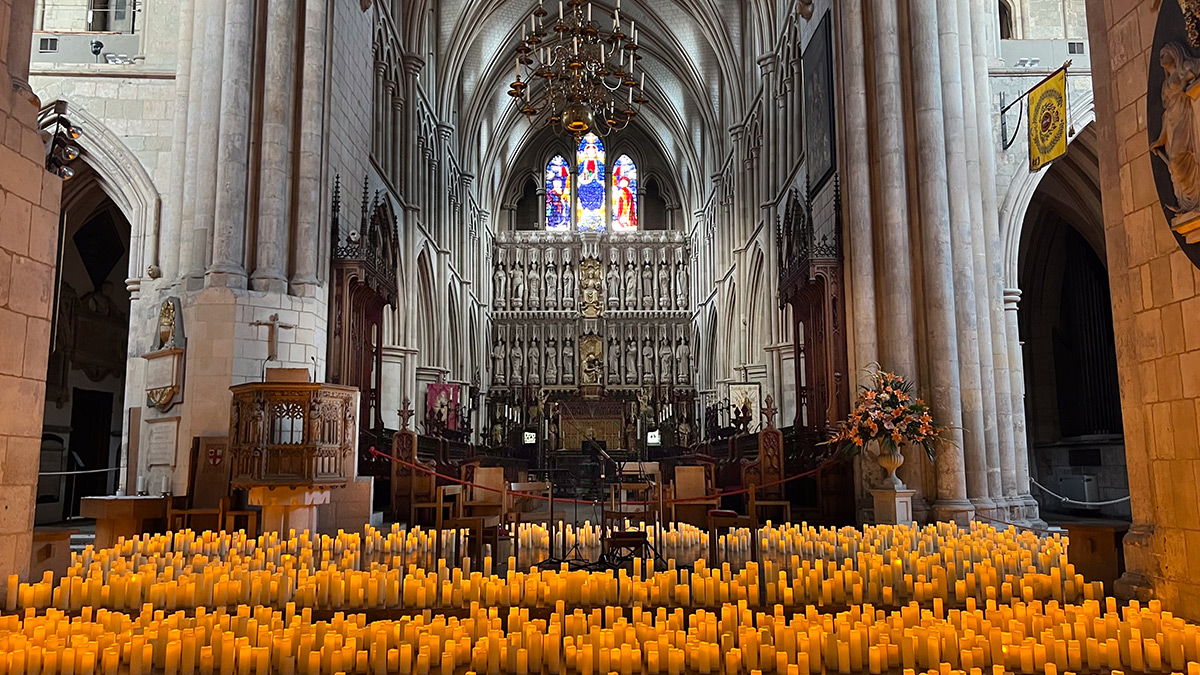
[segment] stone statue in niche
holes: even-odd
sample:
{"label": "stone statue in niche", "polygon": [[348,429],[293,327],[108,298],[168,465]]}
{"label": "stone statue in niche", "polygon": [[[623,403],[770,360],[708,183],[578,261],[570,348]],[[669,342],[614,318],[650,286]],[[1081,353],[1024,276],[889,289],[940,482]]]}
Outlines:
{"label": "stone statue in niche", "polygon": [[637,266],[633,259],[633,254],[630,250],[630,257],[626,265],[623,290],[624,298],[624,306],[626,310],[637,310]]}
{"label": "stone statue in niche", "polygon": [[648,335],[643,338],[642,347],[642,376],[643,382],[653,383],[655,375],[655,354],[653,344],[650,337]]}
{"label": "stone statue in niche", "polygon": [[544,368],[546,384],[556,384],[558,380],[558,363],[559,353],[556,339],[552,335],[547,338],[545,353],[545,364]]}
{"label": "stone statue in niche", "polygon": [[569,335],[564,338],[562,354],[562,380],[563,384],[572,384],[574,381],[574,364],[575,362],[573,338]]}
{"label": "stone statue in niche", "polygon": [[514,263],[510,271],[511,291],[511,299],[510,308],[513,310],[519,310],[523,308],[524,290],[524,271],[522,263],[518,262]]}
{"label": "stone statue in niche", "polygon": [[626,360],[625,381],[629,384],[636,384],[638,379],[638,344],[631,331],[627,337],[625,346]]}
{"label": "stone statue in niche", "polygon": [[542,280],[537,259],[535,258],[531,260],[527,276],[528,280],[526,295],[526,308],[529,310],[537,310],[541,308],[541,286]]}
{"label": "stone statue in niche", "polygon": [[654,267],[651,256],[650,250],[646,249],[643,253],[643,260],[641,274],[641,293],[642,299],[641,308],[644,310],[654,310]]}
{"label": "stone statue in niche", "polygon": [[504,368],[506,355],[505,350],[506,345],[503,336],[495,342],[492,351],[492,382],[498,384],[504,384],[505,378]]}
{"label": "stone statue in niche", "polygon": [[523,340],[518,337],[510,350],[510,379],[512,384],[516,385],[522,383],[523,379],[523,359],[524,355],[523,346]]}
{"label": "stone statue in niche", "polygon": [[508,275],[503,262],[498,262],[495,268],[493,276],[493,305],[495,309],[502,310],[506,307],[507,301],[507,295],[506,295]]}
{"label": "stone statue in niche", "polygon": [[1171,227],[1189,243],[1200,243],[1200,150],[1198,146],[1197,111],[1191,94],[1200,82],[1200,59],[1190,57],[1183,46],[1177,43],[1168,43],[1162,47],[1159,57],[1164,76],[1161,94],[1163,109],[1161,133],[1150,145],[1151,154],[1165,163],[1169,170],[1176,206],[1166,206],[1174,215],[1171,221]]}
{"label": "stone statue in niche", "polygon": [[670,310],[672,302],[671,285],[671,269],[664,252],[663,258],[660,260],[658,268],[658,288],[659,294],[658,305],[660,310]]}
{"label": "stone statue in niche", "polygon": [[663,334],[659,341],[660,379],[661,383],[672,383],[673,361],[673,350],[670,341],[663,330]]}
{"label": "stone statue in niche", "polygon": [[538,338],[535,337],[531,339],[527,357],[527,379],[530,384],[540,384],[541,364],[541,354]]}
{"label": "stone statue in niche", "polygon": [[621,293],[621,275],[619,259],[619,255],[615,248],[610,251],[609,263],[606,275],[606,284],[607,302],[608,308],[614,310],[619,309]]}
{"label": "stone statue in niche", "polygon": [[609,340],[607,345],[608,355],[608,382],[614,384],[620,384],[621,380],[620,371],[620,365],[621,343],[619,338],[614,335]]}
{"label": "stone statue in niche", "polygon": [[558,288],[559,278],[554,259],[553,251],[549,249],[546,253],[546,258],[544,276],[545,283],[544,292],[544,307],[549,310],[557,309],[558,305]]}
{"label": "stone statue in niche", "polygon": [[676,309],[681,310],[688,310],[689,286],[689,274],[687,264],[681,259],[676,264]]}
{"label": "stone statue in niche", "polygon": [[677,382],[681,384],[688,384],[690,379],[690,373],[692,368],[690,347],[687,341],[682,337],[677,340],[676,352]]}
{"label": "stone statue in niche", "polygon": [[562,275],[562,300],[561,304],[562,308],[566,310],[573,309],[575,305],[575,275],[572,263],[569,258],[564,260],[564,265]]}

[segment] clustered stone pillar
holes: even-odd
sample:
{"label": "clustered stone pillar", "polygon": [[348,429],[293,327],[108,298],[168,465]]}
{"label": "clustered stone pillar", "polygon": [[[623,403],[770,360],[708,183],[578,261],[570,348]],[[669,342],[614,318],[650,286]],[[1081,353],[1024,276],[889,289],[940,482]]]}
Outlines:
{"label": "clustered stone pillar", "polygon": [[[948,438],[929,481],[918,453],[908,455],[900,477],[931,501],[934,517],[963,520],[973,515],[1008,522],[1037,522],[1036,506],[1028,492],[1028,459],[1024,426],[1023,378],[1015,309],[1019,291],[1004,288],[995,181],[993,128],[988,67],[996,52],[994,7],[982,0],[849,0],[835,4],[840,34],[845,131],[848,260],[853,303],[855,359],[860,367],[877,359],[882,367],[916,380]],[[918,498],[913,509],[919,519],[927,505]],[[910,237],[920,237],[920,249],[912,247]]]}
{"label": "clustered stone pillar", "polygon": [[[163,277],[193,291],[209,286],[315,296],[324,244],[324,197],[330,181],[324,170],[328,78],[329,0],[268,0],[260,18],[254,0],[187,0],[181,6],[180,55],[176,76],[174,163],[171,168],[171,184],[179,198],[168,203],[158,254]],[[252,115],[255,91],[261,91],[261,120]]]}

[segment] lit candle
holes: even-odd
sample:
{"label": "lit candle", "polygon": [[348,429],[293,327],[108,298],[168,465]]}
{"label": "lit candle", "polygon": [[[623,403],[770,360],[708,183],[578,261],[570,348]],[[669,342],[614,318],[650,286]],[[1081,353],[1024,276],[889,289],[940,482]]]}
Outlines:
{"label": "lit candle", "polygon": [[559,3],[559,19],[560,23],[562,22],[563,18],[563,4],[562,0],[560,0]]}

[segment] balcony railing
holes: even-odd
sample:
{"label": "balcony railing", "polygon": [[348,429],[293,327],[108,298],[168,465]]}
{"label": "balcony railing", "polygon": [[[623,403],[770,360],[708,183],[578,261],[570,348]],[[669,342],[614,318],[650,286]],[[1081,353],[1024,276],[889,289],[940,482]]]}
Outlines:
{"label": "balcony railing", "polygon": [[343,486],[353,477],[357,431],[357,388],[317,383],[245,383],[232,387],[231,427],[232,483],[236,488],[267,487],[296,487],[319,488]]}

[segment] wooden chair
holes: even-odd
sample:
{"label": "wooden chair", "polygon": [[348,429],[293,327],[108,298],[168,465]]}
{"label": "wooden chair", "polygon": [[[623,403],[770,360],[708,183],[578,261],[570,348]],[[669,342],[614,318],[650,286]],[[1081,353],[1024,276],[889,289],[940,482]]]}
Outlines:
{"label": "wooden chair", "polygon": [[[661,519],[659,493],[659,486],[648,482],[615,483],[610,486],[610,501],[608,507],[603,509],[602,519],[605,535],[603,548],[605,555],[619,559],[635,556],[646,557],[649,553],[649,539],[647,530],[635,527],[639,522],[647,528],[657,527]],[[639,504],[622,504],[621,500],[645,503]],[[625,521],[630,522],[630,527],[626,528]]]}
{"label": "wooden chair", "polygon": [[258,512],[250,509],[232,510],[232,496],[230,483],[231,461],[228,455],[228,439],[224,437],[197,437],[193,439],[189,473],[187,495],[173,496],[167,502],[167,527],[169,531],[188,529],[221,529],[232,531],[240,518],[245,520],[247,536],[257,536]]}
{"label": "wooden chair", "polygon": [[671,503],[671,517],[673,522],[683,522],[699,527],[706,527],[708,511],[719,507],[718,491],[712,486],[709,467],[701,466],[678,466],[675,470],[675,477],[673,483],[673,499]]}
{"label": "wooden chair", "polygon": [[751,532],[751,559],[756,562],[759,560],[758,526],[757,507],[755,493],[755,486],[750,484],[747,494],[747,515],[741,515],[735,511],[723,509],[710,509],[707,515],[709,534],[709,565],[714,567],[719,564],[717,554],[717,543],[722,530],[727,530],[731,528],[748,528]]}

